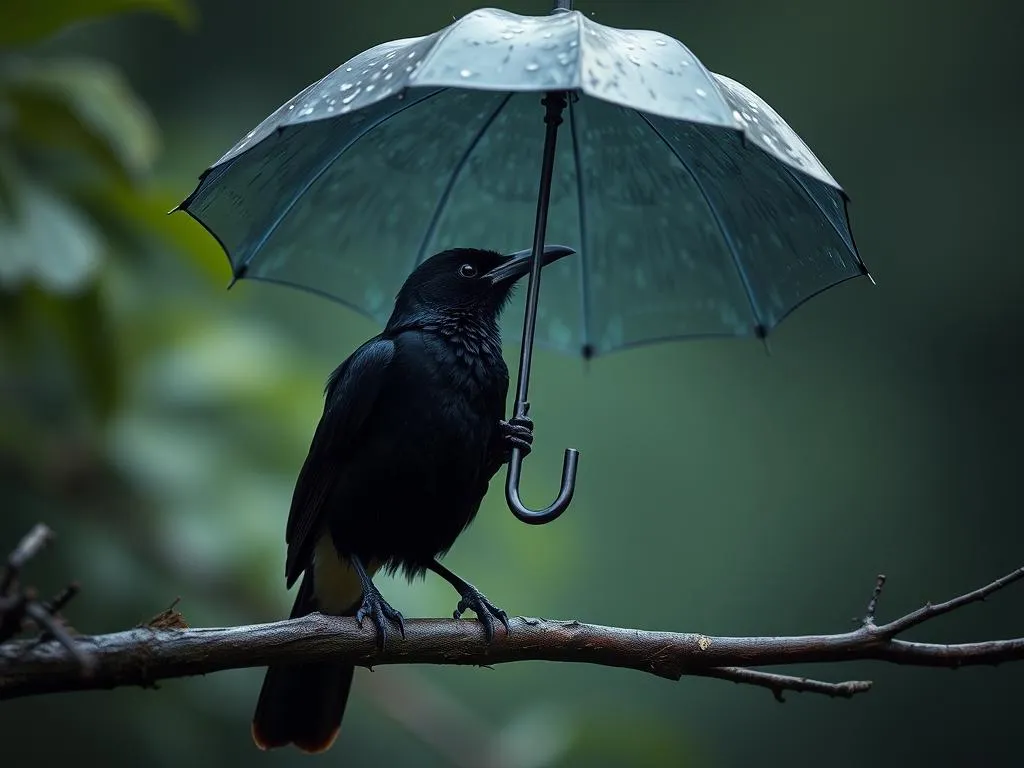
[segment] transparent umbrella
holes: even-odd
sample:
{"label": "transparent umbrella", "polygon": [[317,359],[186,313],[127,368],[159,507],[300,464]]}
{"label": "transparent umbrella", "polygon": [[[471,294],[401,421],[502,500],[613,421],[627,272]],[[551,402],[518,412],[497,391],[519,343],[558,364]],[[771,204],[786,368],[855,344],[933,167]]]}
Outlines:
{"label": "transparent umbrella", "polygon": [[[394,294],[413,268],[434,252],[465,244],[507,252],[533,242],[533,262],[526,292],[515,415],[526,416],[533,343],[589,357],[651,342],[700,337],[764,336],[801,303],[844,280],[868,274],[851,236],[845,192],[788,124],[757,95],[728,77],[710,72],[681,42],[658,32],[614,29],[597,23],[571,8],[571,0],[558,0],[549,16],[532,17],[492,8],[476,10],[431,35],[382,43],[356,56],[282,105],[206,171],[194,192],[180,206],[219,239],[236,277],[286,284],[331,298],[383,324]],[[505,486],[512,513],[525,522],[548,523],[569,507],[579,453],[566,450],[560,494],[542,510],[527,509],[518,494],[523,455],[514,451]],[[540,304],[540,251],[549,237],[578,251],[544,269],[547,300]]]}

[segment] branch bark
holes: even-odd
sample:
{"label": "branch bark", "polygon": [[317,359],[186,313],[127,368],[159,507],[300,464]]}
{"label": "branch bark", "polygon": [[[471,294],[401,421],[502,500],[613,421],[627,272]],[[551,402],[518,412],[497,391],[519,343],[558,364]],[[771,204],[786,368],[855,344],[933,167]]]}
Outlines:
{"label": "branch bark", "polygon": [[943,603],[926,606],[886,624],[877,625],[873,617],[884,578],[876,586],[867,615],[857,630],[834,634],[782,637],[715,637],[702,634],[662,632],[600,626],[577,622],[518,617],[511,622],[511,634],[499,633],[489,645],[478,621],[421,619],[406,620],[406,638],[391,641],[382,652],[376,649],[374,630],[369,625],[361,629],[352,617],[329,617],[316,614],[293,620],[230,628],[170,629],[147,627],[107,635],[75,637],[75,644],[93,660],[91,674],[86,675],[75,655],[58,642],[14,641],[0,646],[0,700],[49,693],[133,686],[153,687],[159,680],[286,662],[344,658],[358,665],[407,664],[490,665],[520,661],[574,662],[633,669],[675,681],[686,675],[717,678],[768,688],[780,699],[784,691],[811,692],[847,698],[870,689],[870,681],[827,682],[751,669],[760,666],[874,660],[904,665],[954,668],[1024,660],[1024,638],[949,645],[902,640],[896,635],[936,617],[982,599],[1024,577],[1024,567],[986,586]]}

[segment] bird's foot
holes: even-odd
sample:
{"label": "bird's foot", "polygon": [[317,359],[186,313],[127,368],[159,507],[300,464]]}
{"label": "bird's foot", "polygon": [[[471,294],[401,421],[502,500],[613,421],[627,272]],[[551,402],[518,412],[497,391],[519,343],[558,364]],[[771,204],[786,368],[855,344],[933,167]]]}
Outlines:
{"label": "bird's foot", "polygon": [[502,420],[498,422],[509,453],[513,449],[518,448],[524,457],[528,455],[532,449],[534,422],[526,415],[519,417],[514,417],[508,421]]}
{"label": "bird's foot", "polygon": [[377,631],[377,644],[379,649],[383,650],[388,635],[387,621],[393,621],[398,627],[404,640],[405,635],[404,626],[404,619],[401,613],[390,606],[374,586],[370,590],[365,590],[362,603],[356,614],[356,621],[361,629],[363,625],[363,621],[367,616],[371,617]]}
{"label": "bird's foot", "polygon": [[492,641],[495,633],[495,618],[502,623],[507,635],[510,631],[508,617],[505,611],[496,607],[477,589],[467,583],[461,593],[461,598],[453,614],[453,618],[460,619],[463,613],[468,610],[472,610],[482,625],[488,642]]}

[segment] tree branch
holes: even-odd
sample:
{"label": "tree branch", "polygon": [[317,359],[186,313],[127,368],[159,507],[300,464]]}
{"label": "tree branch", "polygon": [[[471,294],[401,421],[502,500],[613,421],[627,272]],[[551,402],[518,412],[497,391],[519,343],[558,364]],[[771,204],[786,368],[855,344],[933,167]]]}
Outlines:
{"label": "tree branch", "polygon": [[518,618],[511,621],[512,634],[499,633],[489,645],[478,622],[464,620],[408,619],[405,639],[393,639],[384,651],[377,652],[373,628],[360,629],[353,618],[312,615],[288,621],[230,628],[182,629],[145,627],[107,635],[75,638],[74,645],[94,660],[93,674],[85,677],[76,657],[58,642],[13,641],[0,646],[0,700],[47,693],[132,686],[150,687],[160,680],[284,662],[345,659],[362,666],[417,663],[460,665],[490,665],[519,661],[573,662],[634,669],[672,680],[687,675],[709,677],[765,687],[781,700],[783,691],[810,692],[845,698],[870,689],[870,681],[831,683],[754,670],[749,667],[875,659],[896,664],[953,668],[1024,660],[1024,638],[948,645],[901,640],[898,633],[988,596],[1024,577],[1024,567],[982,588],[937,605],[930,604],[887,624],[875,625],[874,616],[883,579],[877,583],[866,618],[857,630],[835,634],[783,637],[722,637],[597,626],[574,621]]}

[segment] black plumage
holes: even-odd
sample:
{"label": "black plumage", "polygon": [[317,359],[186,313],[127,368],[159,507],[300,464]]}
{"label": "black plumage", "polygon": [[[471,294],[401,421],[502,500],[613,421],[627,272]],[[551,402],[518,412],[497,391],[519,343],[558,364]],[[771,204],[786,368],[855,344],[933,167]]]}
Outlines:
{"label": "black plumage", "polygon": [[[451,249],[429,258],[410,275],[396,297],[394,310],[383,332],[363,344],[331,374],[326,385],[324,410],[296,484],[287,525],[286,581],[289,588],[302,577],[291,617],[317,612],[372,618],[383,646],[390,621],[404,633],[401,614],[385,602],[371,580],[376,571],[401,572],[411,579],[432,569],[461,593],[456,616],[472,608],[491,638],[498,620],[508,628],[506,616],[473,587],[437,562],[474,518],[491,481],[515,445],[528,452],[533,437],[529,420],[504,421],[509,376],[502,354],[498,320],[516,280],[529,270],[528,251],[510,256],[478,249]],[[279,665],[268,669],[253,721],[253,739],[263,749],[292,744],[314,753],[329,748],[338,733],[354,669],[345,663],[322,662],[313,664]],[[545,264],[573,252],[567,248],[549,245],[542,256]]]}

